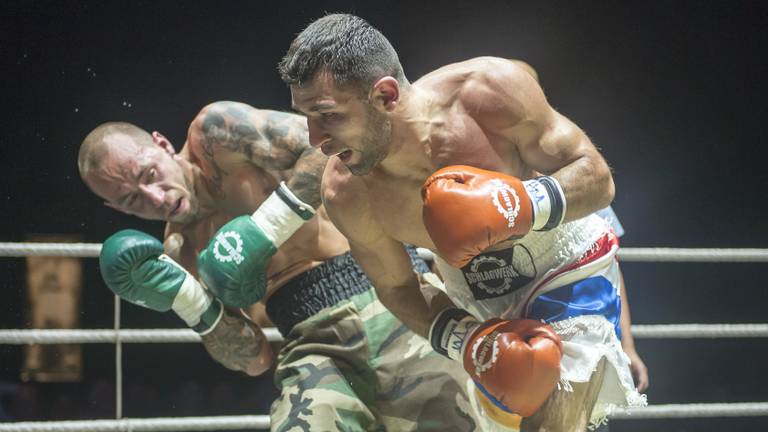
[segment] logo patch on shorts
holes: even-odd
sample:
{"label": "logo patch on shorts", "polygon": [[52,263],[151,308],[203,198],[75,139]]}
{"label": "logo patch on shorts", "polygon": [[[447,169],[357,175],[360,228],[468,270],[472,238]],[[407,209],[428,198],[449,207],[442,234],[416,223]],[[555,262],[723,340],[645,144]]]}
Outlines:
{"label": "logo patch on shorts", "polygon": [[463,275],[475,299],[480,300],[498,297],[511,293],[523,287],[532,281],[537,273],[533,259],[528,249],[518,244],[509,249],[495,252],[487,252],[477,256],[461,269]]}
{"label": "logo patch on shorts", "polygon": [[225,263],[234,261],[236,265],[244,261],[244,256],[242,255],[243,245],[242,239],[238,233],[234,231],[226,231],[228,232],[219,233],[216,237],[216,241],[213,248],[213,252],[216,259],[221,262]]}

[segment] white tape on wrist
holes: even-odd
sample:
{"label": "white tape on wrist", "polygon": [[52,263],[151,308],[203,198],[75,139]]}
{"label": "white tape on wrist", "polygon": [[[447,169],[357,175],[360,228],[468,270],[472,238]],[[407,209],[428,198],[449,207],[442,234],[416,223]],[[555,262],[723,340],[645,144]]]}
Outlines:
{"label": "white tape on wrist", "polygon": [[453,325],[450,329],[448,333],[446,350],[448,354],[448,357],[458,361],[463,364],[464,352],[465,352],[468,338],[472,335],[474,331],[480,324],[473,316],[468,316],[459,321],[453,321],[449,326]]}
{"label": "white tape on wrist", "polygon": [[279,197],[277,193],[273,192],[250,217],[253,221],[271,241],[275,247],[279,247],[299,229],[303,225],[305,221]]}
{"label": "white tape on wrist", "polygon": [[543,176],[538,178],[524,181],[523,183],[529,195],[531,201],[534,218],[532,231],[550,230],[560,225],[564,218],[566,210],[566,203],[564,193],[559,183],[554,177],[547,176]]}
{"label": "white tape on wrist", "polygon": [[465,349],[466,341],[480,323],[471,315],[465,311],[453,308],[442,310],[432,323],[429,330],[429,339],[433,347],[437,352],[447,356],[463,364],[463,353]]}
{"label": "white tape on wrist", "polygon": [[534,217],[534,223],[532,229],[534,231],[542,229],[547,223],[550,217],[552,207],[552,203],[548,192],[545,186],[539,181],[535,179],[523,181],[523,183],[530,197],[532,205]]}
{"label": "white tape on wrist", "polygon": [[184,272],[186,276],[172,304],[172,309],[189,327],[193,327],[200,323],[200,319],[204,312],[211,306],[212,300],[211,296],[191,274],[167,255],[161,254],[158,259],[172,264]]}

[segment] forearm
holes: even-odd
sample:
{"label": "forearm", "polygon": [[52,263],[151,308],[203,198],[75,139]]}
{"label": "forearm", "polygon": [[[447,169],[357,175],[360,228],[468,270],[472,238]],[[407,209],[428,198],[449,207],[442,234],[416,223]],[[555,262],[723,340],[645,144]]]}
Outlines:
{"label": "forearm", "polygon": [[622,346],[625,351],[631,350],[634,351],[635,347],[634,340],[631,329],[631,321],[630,308],[624,281],[623,273],[621,273],[620,280],[621,311],[620,318],[620,327],[622,335]]}
{"label": "forearm", "polygon": [[316,209],[320,206],[321,202],[320,189],[322,176],[328,157],[318,150],[314,148],[307,148],[301,155],[297,161],[290,178],[286,181],[286,185],[300,200]]}
{"label": "forearm", "polygon": [[272,362],[272,352],[265,335],[259,327],[238,312],[225,309],[224,314],[216,327],[209,333],[202,336],[202,342],[209,354],[219,363],[232,370],[241,371],[252,376],[261,374],[268,370]]}
{"label": "forearm", "polygon": [[605,161],[595,150],[595,152],[579,158],[557,171],[552,175],[560,184],[565,195],[566,207],[566,212],[563,222],[575,220],[586,216],[609,205],[613,199],[615,190],[611,172]]}
{"label": "forearm", "polygon": [[410,329],[424,338],[428,337],[430,327],[436,316],[443,310],[449,307],[454,307],[453,303],[444,292],[425,282],[419,280],[414,273],[410,283],[394,287],[377,287],[376,291],[381,302],[399,319]]}

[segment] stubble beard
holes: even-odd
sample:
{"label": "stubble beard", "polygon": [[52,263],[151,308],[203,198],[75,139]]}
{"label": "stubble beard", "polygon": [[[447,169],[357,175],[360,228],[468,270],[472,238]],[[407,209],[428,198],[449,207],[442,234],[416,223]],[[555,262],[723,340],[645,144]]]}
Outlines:
{"label": "stubble beard", "polygon": [[368,114],[368,126],[365,134],[361,140],[362,148],[361,157],[359,162],[353,165],[346,166],[354,176],[359,176],[367,175],[387,157],[391,136],[391,122],[387,117],[378,113],[371,109]]}

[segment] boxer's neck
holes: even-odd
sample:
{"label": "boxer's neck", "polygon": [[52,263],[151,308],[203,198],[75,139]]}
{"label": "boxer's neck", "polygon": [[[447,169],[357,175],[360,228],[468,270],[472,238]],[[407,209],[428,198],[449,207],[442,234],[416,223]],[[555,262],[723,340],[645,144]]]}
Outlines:
{"label": "boxer's neck", "polygon": [[204,174],[199,166],[187,160],[184,160],[185,176],[192,192],[197,200],[198,204],[198,210],[195,216],[195,220],[201,220],[211,215],[215,210],[216,199],[215,194],[215,188],[208,178]]}
{"label": "boxer's neck", "polygon": [[398,104],[389,117],[392,126],[390,151],[386,159],[380,164],[384,170],[401,175],[414,174],[422,169],[429,159],[425,157],[425,146],[428,147],[430,134],[430,121],[434,107],[433,99],[429,93],[414,86],[408,86],[403,88]]}

